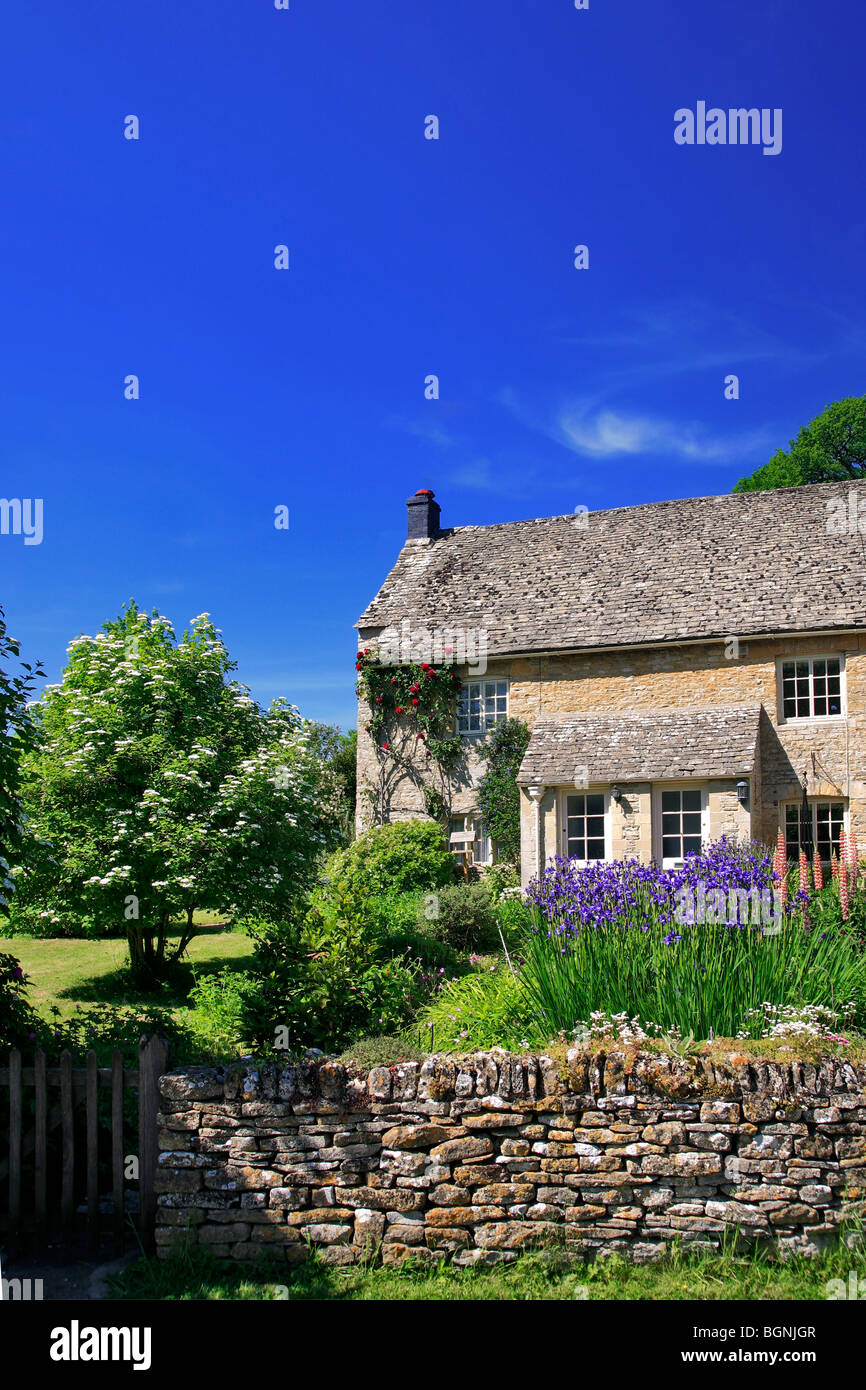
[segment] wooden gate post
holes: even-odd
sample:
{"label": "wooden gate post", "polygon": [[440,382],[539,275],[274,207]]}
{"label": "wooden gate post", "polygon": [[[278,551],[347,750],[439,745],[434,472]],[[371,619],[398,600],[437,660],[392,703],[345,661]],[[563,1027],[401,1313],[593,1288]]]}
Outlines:
{"label": "wooden gate post", "polygon": [[10,1252],[16,1254],[20,1233],[23,1123],[22,1088],[22,1058],[19,1049],[12,1049],[9,1059],[9,1120],[10,1124],[9,1147],[9,1180]]}
{"label": "wooden gate post", "polygon": [[139,1180],[140,1234],[143,1245],[149,1250],[153,1247],[156,1206],[155,1182],[158,1156],[158,1131],[157,1118],[160,1106],[159,1079],[167,1068],[169,1048],[166,1038],[156,1035],[148,1039],[141,1038],[139,1049]]}

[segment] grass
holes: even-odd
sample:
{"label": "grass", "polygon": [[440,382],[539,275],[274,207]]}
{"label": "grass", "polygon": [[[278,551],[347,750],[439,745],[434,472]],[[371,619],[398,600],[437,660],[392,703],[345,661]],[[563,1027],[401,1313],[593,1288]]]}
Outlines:
{"label": "grass", "polygon": [[795,1257],[783,1263],[762,1252],[693,1256],[675,1248],[662,1263],[633,1266],[617,1256],[598,1262],[581,1262],[554,1248],[524,1255],[512,1265],[463,1270],[447,1265],[431,1268],[407,1262],[397,1267],[333,1267],[312,1257],[300,1267],[264,1262],[242,1269],[217,1262],[205,1252],[192,1249],[169,1260],[142,1259],[111,1280],[111,1297],[122,1300],[171,1301],[251,1300],[332,1301],[680,1301],[827,1301],[829,1280],[840,1279],[847,1286],[851,1272],[866,1280],[866,1253],[841,1248],[816,1258]]}
{"label": "grass", "polygon": [[17,958],[24,972],[32,981],[28,996],[38,1013],[47,1020],[53,1004],[65,1019],[74,1013],[77,1005],[127,1002],[143,1008],[150,1006],[172,1009],[179,1017],[187,1008],[187,996],[196,976],[214,972],[225,966],[241,970],[251,962],[250,940],[221,923],[203,927],[189,945],[185,959],[173,976],[171,983],[156,991],[142,992],[130,990],[124,968],[128,959],[125,939],[76,938],[40,939],[19,935],[12,938],[0,938],[0,953],[8,952]]}

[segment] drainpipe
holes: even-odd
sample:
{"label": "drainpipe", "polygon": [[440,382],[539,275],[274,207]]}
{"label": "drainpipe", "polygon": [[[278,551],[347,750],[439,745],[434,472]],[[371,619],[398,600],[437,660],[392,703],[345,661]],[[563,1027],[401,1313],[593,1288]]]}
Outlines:
{"label": "drainpipe", "polygon": [[536,875],[540,875],[542,868],[542,843],[541,824],[540,803],[547,790],[546,786],[540,785],[529,785],[528,793],[535,805],[534,821],[535,841]]}

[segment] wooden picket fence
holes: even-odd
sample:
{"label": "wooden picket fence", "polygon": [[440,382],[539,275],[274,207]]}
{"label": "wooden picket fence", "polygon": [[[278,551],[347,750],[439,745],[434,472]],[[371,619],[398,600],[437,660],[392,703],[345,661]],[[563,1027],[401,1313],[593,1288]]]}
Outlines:
{"label": "wooden picket fence", "polygon": [[[0,1156],[0,1232],[10,1253],[23,1245],[40,1250],[48,1244],[73,1244],[85,1234],[88,1247],[95,1253],[108,1232],[119,1254],[128,1228],[124,1205],[126,1159],[131,1153],[137,1157],[139,1206],[136,1222],[140,1239],[147,1249],[152,1243],[156,1205],[155,1182],[158,1148],[159,1077],[167,1069],[168,1045],[162,1037],[141,1038],[138,1069],[124,1068],[120,1051],[113,1051],[111,1067],[99,1067],[94,1051],[87,1052],[85,1067],[73,1067],[71,1053],[63,1050],[56,1064],[50,1064],[44,1052],[36,1050],[30,1067],[17,1048],[8,1054],[8,1066],[0,1066],[0,1100],[8,1090],[8,1153]],[[100,1089],[110,1091],[110,1132],[100,1144],[98,1113]],[[124,1091],[137,1091],[137,1135],[124,1128]],[[100,1156],[103,1174],[111,1168],[111,1211],[105,1216],[100,1209]],[[83,1197],[86,1208],[83,1223],[78,1212]],[[49,1134],[59,1136],[59,1144],[49,1145]]]}

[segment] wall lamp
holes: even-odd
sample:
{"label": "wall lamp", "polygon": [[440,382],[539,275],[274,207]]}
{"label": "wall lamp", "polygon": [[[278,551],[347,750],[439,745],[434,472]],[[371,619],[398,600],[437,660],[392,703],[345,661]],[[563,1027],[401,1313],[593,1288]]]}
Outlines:
{"label": "wall lamp", "polygon": [[622,793],[620,788],[617,784],[613,784],[611,788],[611,796],[615,803],[619,804],[622,797]]}
{"label": "wall lamp", "polygon": [[744,780],[740,780],[736,785],[737,798],[739,803],[744,806],[748,803],[749,797],[749,783]]}

